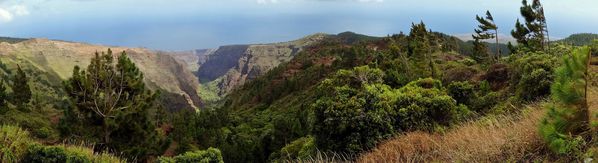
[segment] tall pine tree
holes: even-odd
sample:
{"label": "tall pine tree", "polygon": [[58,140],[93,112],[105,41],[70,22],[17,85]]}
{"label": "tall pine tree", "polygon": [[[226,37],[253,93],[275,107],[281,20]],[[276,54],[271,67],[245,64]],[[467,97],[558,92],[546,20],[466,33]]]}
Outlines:
{"label": "tall pine tree", "polygon": [[422,75],[419,77],[434,77],[435,73],[435,67],[432,56],[433,49],[432,44],[434,42],[430,32],[428,32],[424,23],[420,22],[419,24],[412,23],[411,30],[409,36],[409,44],[408,48],[409,52],[409,59],[414,62],[416,70],[413,71],[418,73],[416,74]]}
{"label": "tall pine tree", "polygon": [[549,47],[549,43],[548,30],[544,13],[543,5],[541,4],[540,0],[534,0],[530,5],[526,0],[522,0],[522,7],[520,7],[520,12],[525,21],[525,24],[522,24],[518,19],[515,25],[515,29],[511,31],[512,36],[517,40],[519,44],[529,48],[532,50],[544,50]]}
{"label": "tall pine tree", "polygon": [[[489,61],[490,60],[498,60],[500,55],[499,47],[498,45],[499,41],[498,36],[498,28],[494,21],[493,17],[489,11],[486,12],[486,17],[481,17],[477,15],[476,16],[476,20],[478,21],[479,25],[478,24],[478,29],[474,29],[475,33],[475,34],[471,36],[474,38],[474,54],[483,55],[487,55]],[[486,45],[481,42],[481,40],[485,40],[487,39],[495,39],[496,41],[496,48],[495,57],[491,57],[487,50],[486,49]],[[489,32],[492,31],[494,32]]]}
{"label": "tall pine tree", "polygon": [[7,100],[8,96],[8,94],[6,92],[6,86],[4,84],[4,80],[2,79],[0,79],[0,110],[5,110],[7,106],[6,105]]}
{"label": "tall pine tree", "polygon": [[21,109],[26,109],[26,105],[30,102],[32,95],[29,84],[28,83],[28,78],[26,74],[21,68],[18,64],[17,66],[17,71],[15,75],[12,79],[13,79],[11,87],[13,91],[12,99],[12,103]]}
{"label": "tall pine tree", "polygon": [[85,71],[76,66],[73,72],[73,76],[65,82],[65,89],[74,106],[66,111],[63,123],[69,131],[65,131],[64,133],[87,138],[89,140],[126,154],[132,157],[145,156],[152,151],[152,145],[157,145],[157,141],[148,141],[155,138],[155,125],[152,123],[155,118],[149,114],[156,108],[155,104],[157,94],[147,89],[143,81],[143,75],[130,59],[129,59],[124,51],[118,58],[116,65],[114,63],[114,58],[110,49],[105,53],[96,53],[90,64]]}

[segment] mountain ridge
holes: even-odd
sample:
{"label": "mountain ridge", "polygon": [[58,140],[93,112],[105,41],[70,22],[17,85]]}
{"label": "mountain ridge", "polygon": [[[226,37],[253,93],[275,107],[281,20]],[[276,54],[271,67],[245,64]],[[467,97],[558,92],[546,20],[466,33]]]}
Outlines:
{"label": "mountain ridge", "polygon": [[184,107],[197,108],[201,106],[201,102],[197,92],[199,83],[192,73],[183,65],[169,55],[165,55],[161,52],[151,50],[143,48],[134,48],[110,46],[105,46],[82,43],[51,40],[43,38],[34,38],[14,43],[0,42],[0,56],[6,62],[11,62],[19,64],[26,64],[31,65],[44,72],[55,74],[59,79],[64,80],[71,76],[74,66],[86,67],[96,52],[102,52],[110,49],[116,53],[115,56],[124,51],[139,68],[144,74],[146,83],[154,90],[161,90],[183,96],[187,105]]}

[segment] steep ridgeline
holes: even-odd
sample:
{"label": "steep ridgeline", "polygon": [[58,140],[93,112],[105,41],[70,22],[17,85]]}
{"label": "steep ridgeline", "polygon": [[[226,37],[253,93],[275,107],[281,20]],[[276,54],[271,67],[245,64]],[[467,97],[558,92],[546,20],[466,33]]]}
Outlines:
{"label": "steep ridgeline", "polygon": [[72,74],[74,66],[86,67],[89,63],[95,52],[105,51],[110,47],[118,56],[122,51],[126,51],[128,55],[135,63],[144,74],[146,84],[152,89],[161,91],[163,101],[166,102],[167,109],[175,110],[186,108],[198,108],[201,104],[198,92],[199,81],[188,69],[185,65],[177,61],[172,57],[162,52],[157,52],[146,49],[138,48],[112,47],[93,45],[81,43],[58,41],[43,39],[31,39],[13,44],[5,42],[0,42],[0,58],[5,64],[12,65],[18,64],[28,68],[33,72],[39,72],[52,79],[48,85],[52,85],[57,92],[61,92],[61,81],[69,78]]}
{"label": "steep ridgeline", "polygon": [[296,40],[287,42],[267,44],[241,45],[236,45],[222,46],[216,49],[209,49],[172,53],[171,54],[176,58],[182,62],[186,63],[189,70],[194,72],[202,83],[202,99],[206,101],[215,101],[237,87],[264,74],[268,71],[282,63],[287,62],[292,59],[295,55],[305,47],[318,42],[331,35],[321,34],[315,34]]}

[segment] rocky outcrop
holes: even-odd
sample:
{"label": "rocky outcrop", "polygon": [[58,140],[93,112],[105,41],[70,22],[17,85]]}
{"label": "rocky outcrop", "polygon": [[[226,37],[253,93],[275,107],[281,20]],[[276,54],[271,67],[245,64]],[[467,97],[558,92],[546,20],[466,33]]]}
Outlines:
{"label": "rocky outcrop", "polygon": [[199,69],[197,73],[196,73],[199,78],[201,82],[208,82],[213,81],[222,76],[226,74],[229,70],[234,68],[238,63],[239,59],[243,57],[249,46],[247,45],[232,45],[230,46],[222,46],[217,49],[205,63],[201,64]]}
{"label": "rocky outcrop", "polygon": [[196,74],[202,83],[217,82],[218,88],[217,93],[222,96],[246,82],[254,79],[259,76],[263,75],[270,70],[282,63],[290,61],[295,55],[305,47],[318,42],[329,35],[324,34],[314,34],[298,40],[287,42],[267,44],[224,46],[220,47],[212,53],[209,54],[205,63],[199,65],[199,69]]}

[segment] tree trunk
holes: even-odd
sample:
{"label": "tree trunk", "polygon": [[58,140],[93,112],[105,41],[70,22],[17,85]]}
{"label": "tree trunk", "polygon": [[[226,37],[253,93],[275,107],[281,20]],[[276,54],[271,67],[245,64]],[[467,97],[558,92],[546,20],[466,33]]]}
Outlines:
{"label": "tree trunk", "polygon": [[110,134],[107,122],[107,118],[104,118],[103,123],[103,138],[104,136],[103,141],[106,146],[110,141]]}
{"label": "tree trunk", "polygon": [[588,99],[588,85],[591,79],[590,80],[589,68],[590,70],[591,54],[591,48],[588,53],[586,66],[586,70],[584,76],[585,80],[584,97],[583,106],[584,104],[584,111],[587,117],[587,120],[589,120],[585,123],[589,126],[588,127],[590,126],[589,122],[590,118]]}
{"label": "tree trunk", "polygon": [[496,46],[496,62],[498,62],[500,58],[501,54],[500,55],[499,43],[498,32],[498,28],[495,29]]}

